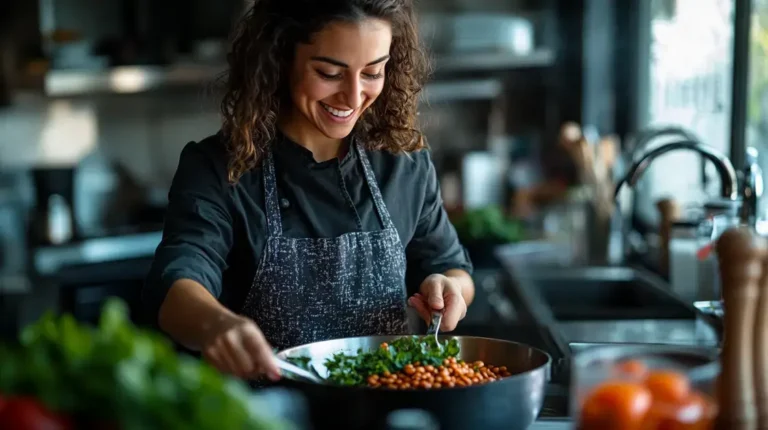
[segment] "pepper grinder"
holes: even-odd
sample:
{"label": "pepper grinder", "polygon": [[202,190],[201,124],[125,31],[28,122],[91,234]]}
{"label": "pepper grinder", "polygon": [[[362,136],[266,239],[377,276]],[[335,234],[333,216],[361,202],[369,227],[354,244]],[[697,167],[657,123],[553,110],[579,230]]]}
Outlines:
{"label": "pepper grinder", "polygon": [[722,370],[717,388],[717,397],[720,407],[715,429],[742,430],[752,430],[757,428],[757,418],[753,374],[753,352],[755,313],[762,278],[764,261],[768,253],[766,242],[748,227],[732,228],[721,235],[716,244],[725,310],[724,323],[724,336],[721,357]]}
{"label": "pepper grinder", "polygon": [[768,256],[763,260],[763,271],[759,289],[759,298],[756,306],[754,330],[754,352],[753,359],[755,387],[755,394],[757,406],[757,421],[759,429],[768,429]]}

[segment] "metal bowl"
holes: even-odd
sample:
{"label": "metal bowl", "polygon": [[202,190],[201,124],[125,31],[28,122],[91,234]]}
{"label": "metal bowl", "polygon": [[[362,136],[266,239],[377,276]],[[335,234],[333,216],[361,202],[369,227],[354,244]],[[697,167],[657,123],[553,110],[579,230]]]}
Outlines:
{"label": "metal bowl", "polygon": [[[405,390],[401,391],[363,387],[349,387],[309,383],[286,376],[280,383],[303,392],[308,401],[311,419],[316,428],[373,429],[384,428],[387,416],[390,412],[401,409],[423,409],[432,414],[443,430],[476,428],[489,429],[527,429],[536,418],[542,406],[551,359],[544,351],[519,343],[487,338],[456,336],[439,336],[441,340],[456,338],[460,346],[459,358],[468,361],[479,361],[496,366],[506,366],[512,376],[487,384],[471,386],[428,390]],[[353,354],[359,349],[366,351],[378,348],[381,343],[394,341],[400,336],[369,336],[324,341],[290,348],[277,353],[281,358],[296,357],[309,357],[311,365],[324,377],[326,359],[338,352]]]}

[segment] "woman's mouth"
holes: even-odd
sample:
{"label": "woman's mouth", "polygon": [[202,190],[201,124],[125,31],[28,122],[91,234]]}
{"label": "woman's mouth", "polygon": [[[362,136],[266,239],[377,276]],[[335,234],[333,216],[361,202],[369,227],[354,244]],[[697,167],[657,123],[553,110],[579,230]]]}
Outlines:
{"label": "woman's mouth", "polygon": [[324,111],[328,114],[327,116],[335,122],[343,123],[349,121],[353,116],[355,109],[345,110],[341,110],[330,106],[322,102],[318,102],[322,107]]}

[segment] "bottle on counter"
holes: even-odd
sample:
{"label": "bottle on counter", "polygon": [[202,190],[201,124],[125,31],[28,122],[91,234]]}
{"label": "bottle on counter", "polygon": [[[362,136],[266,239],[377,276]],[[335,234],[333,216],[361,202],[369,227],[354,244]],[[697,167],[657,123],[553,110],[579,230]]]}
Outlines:
{"label": "bottle on counter", "polygon": [[715,302],[722,299],[719,277],[718,258],[709,251],[721,234],[731,228],[738,226],[740,222],[739,215],[740,201],[718,199],[709,201],[704,206],[704,214],[703,219],[698,228],[699,246],[700,250],[698,254],[699,267],[697,301]]}
{"label": "bottle on counter", "polygon": [[687,303],[694,303],[698,298],[699,284],[704,281],[699,279],[700,265],[697,255],[700,245],[698,233],[699,229],[699,222],[695,220],[689,220],[683,219],[672,223],[669,235],[668,253],[669,257],[669,279],[671,291]]}

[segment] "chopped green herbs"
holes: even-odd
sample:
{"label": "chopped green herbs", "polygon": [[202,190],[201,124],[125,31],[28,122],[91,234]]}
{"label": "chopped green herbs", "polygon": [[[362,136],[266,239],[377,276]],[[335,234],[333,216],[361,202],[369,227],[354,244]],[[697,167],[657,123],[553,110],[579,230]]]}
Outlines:
{"label": "chopped green herbs", "polygon": [[311,371],[310,363],[311,359],[308,357],[287,357],[286,360],[299,367],[305,370]]}
{"label": "chopped green herbs", "polygon": [[460,350],[458,342],[455,338],[442,342],[437,342],[433,336],[421,337],[419,335],[399,338],[373,351],[365,351],[361,349],[354,355],[348,355],[344,353],[338,353],[327,359],[325,365],[328,371],[328,380],[341,385],[352,386],[364,386],[368,376],[387,372],[394,373],[400,371],[408,364],[418,362],[424,365],[440,366],[446,358],[457,356]]}

